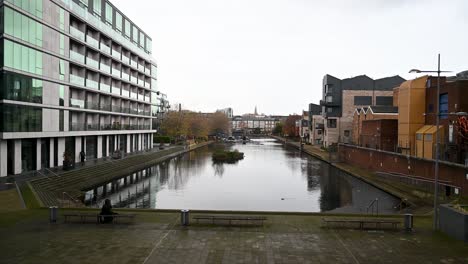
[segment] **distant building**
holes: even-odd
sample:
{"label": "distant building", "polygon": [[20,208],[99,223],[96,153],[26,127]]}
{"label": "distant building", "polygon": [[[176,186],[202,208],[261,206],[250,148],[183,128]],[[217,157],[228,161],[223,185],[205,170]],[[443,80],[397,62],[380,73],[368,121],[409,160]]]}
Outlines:
{"label": "distant building", "polygon": [[309,117],[309,141],[311,144],[318,145],[322,144],[323,140],[324,120],[323,116],[322,115],[322,107],[319,105],[311,103],[310,105],[309,103],[309,109],[308,113]]}
{"label": "distant building", "polygon": [[355,77],[341,80],[330,75],[325,75],[323,79],[323,93],[321,103],[324,120],[324,134],[323,143],[325,147],[338,142],[351,143],[352,141],[353,117],[356,107],[362,107],[372,105],[382,105],[393,106],[393,88],[398,86],[405,80],[399,76],[390,77],[374,80],[366,75],[362,75]]}
{"label": "distant building", "polygon": [[229,107],[230,108],[226,108],[217,110],[217,112],[223,112],[229,119],[233,118],[234,114],[233,116],[233,109]]}
{"label": "distant building", "polygon": [[243,116],[235,116],[230,120],[232,132],[241,131],[245,134],[250,134],[254,133],[254,130],[260,130],[260,132],[266,134],[270,134],[273,130],[277,124],[283,121],[284,117],[278,116],[263,116],[245,115]]}

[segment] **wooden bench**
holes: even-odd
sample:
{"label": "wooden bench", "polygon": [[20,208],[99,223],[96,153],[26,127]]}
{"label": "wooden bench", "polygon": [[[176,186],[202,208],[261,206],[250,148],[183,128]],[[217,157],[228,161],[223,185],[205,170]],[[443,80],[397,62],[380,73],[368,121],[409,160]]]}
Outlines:
{"label": "wooden bench", "polygon": [[398,229],[398,225],[402,223],[400,220],[394,219],[382,219],[374,218],[376,219],[370,218],[360,219],[352,218],[354,219],[332,218],[322,218],[322,222],[324,223],[326,227],[330,227],[331,224],[338,224],[342,225],[347,224],[358,224],[359,229],[364,229],[366,224],[370,224],[374,227],[379,229],[384,225],[391,225],[394,229]]}
{"label": "wooden bench", "polygon": [[227,215],[197,215],[199,216],[194,216],[193,218],[198,224],[200,220],[209,220],[213,224],[219,223],[220,221],[224,222],[229,221],[229,225],[232,225],[232,221],[245,221],[248,223],[256,223],[260,222],[263,227],[263,222],[268,219],[266,217],[256,216],[247,216]]}
{"label": "wooden bench", "polygon": [[[124,214],[106,215],[102,215],[94,213],[65,213],[67,214],[63,214],[64,220],[64,222],[68,222],[72,219],[79,219],[79,222],[84,223],[89,222],[102,223],[101,219],[104,217],[111,217],[114,219],[110,222],[116,224],[117,222],[118,224],[120,219],[126,219],[130,221],[128,222],[133,222],[135,218],[138,215],[134,214]],[[91,221],[88,220],[91,219]]]}

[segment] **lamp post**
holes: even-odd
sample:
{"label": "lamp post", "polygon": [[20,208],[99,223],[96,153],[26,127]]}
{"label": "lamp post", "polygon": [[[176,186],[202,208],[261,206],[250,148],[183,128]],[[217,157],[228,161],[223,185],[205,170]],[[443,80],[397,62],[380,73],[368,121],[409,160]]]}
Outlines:
{"label": "lamp post", "polygon": [[411,73],[437,73],[437,85],[436,104],[437,108],[436,117],[436,145],[434,177],[434,210],[433,229],[436,230],[438,229],[438,188],[439,166],[439,134],[440,112],[439,98],[440,96],[440,74],[443,72],[451,72],[449,71],[440,71],[440,54],[438,54],[438,66],[437,71],[433,71],[413,69],[408,72]]}

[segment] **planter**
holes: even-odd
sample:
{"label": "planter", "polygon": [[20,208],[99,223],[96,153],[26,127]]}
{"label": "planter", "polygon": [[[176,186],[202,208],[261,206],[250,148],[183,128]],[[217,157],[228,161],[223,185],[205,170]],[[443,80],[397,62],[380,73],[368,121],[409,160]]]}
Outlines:
{"label": "planter", "polygon": [[459,211],[459,210],[453,208],[453,206],[445,204],[439,206],[439,226],[441,231],[445,233],[454,238],[468,242],[468,213]]}
{"label": "planter", "polygon": [[67,171],[75,168],[75,164],[76,163],[72,162],[63,161],[63,170]]}

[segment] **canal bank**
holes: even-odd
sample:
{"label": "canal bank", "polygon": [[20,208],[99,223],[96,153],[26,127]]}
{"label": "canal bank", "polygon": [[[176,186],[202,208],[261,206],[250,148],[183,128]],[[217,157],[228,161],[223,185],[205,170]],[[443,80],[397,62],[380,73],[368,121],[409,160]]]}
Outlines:
{"label": "canal bank", "polygon": [[130,156],[122,159],[111,161],[93,166],[87,166],[82,168],[64,172],[50,176],[38,178],[28,181],[26,189],[30,188],[34,194],[40,205],[45,207],[63,205],[65,204],[73,206],[82,206],[83,190],[87,189],[91,189],[105,182],[112,182],[112,180],[132,173],[133,172],[164,161],[199,148],[209,145],[212,141],[186,146],[171,146],[164,149]]}
{"label": "canal bank", "polygon": [[[382,179],[377,176],[374,172],[353,166],[349,164],[340,162],[336,157],[336,159],[327,151],[315,146],[303,144],[302,148],[302,152],[328,163],[332,166],[345,172],[381,190],[401,199],[402,203],[408,207],[406,208],[412,212],[422,214],[431,213],[432,209],[432,201],[431,197],[422,197],[414,193],[414,190],[410,186]],[[286,145],[301,150],[300,143],[276,136],[270,136]]]}

